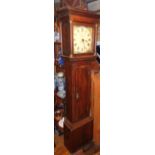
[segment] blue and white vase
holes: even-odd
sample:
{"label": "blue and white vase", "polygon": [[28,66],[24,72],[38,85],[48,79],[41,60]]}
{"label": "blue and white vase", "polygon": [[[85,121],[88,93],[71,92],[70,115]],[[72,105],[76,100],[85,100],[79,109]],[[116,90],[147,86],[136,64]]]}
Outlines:
{"label": "blue and white vase", "polygon": [[64,73],[63,72],[59,72],[58,74],[57,72],[57,83],[58,91],[63,91],[65,88],[65,82]]}

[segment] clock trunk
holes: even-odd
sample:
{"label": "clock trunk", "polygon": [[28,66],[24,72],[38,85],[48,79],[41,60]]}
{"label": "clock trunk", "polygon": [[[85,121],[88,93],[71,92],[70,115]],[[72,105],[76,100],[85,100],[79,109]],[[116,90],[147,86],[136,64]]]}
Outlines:
{"label": "clock trunk", "polygon": [[86,60],[78,60],[73,61],[67,60],[65,59],[66,78],[66,87],[67,85],[66,91],[68,92],[66,95],[67,102],[66,107],[66,116],[70,122],[75,122],[84,118],[90,116],[91,97],[91,91],[90,93],[91,87],[91,71],[94,69],[98,68],[98,65],[95,58],[94,59]]}

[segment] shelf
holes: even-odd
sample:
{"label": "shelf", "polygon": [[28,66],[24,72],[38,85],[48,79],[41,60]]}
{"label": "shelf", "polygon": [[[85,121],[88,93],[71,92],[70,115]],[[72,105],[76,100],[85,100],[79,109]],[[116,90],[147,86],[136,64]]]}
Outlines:
{"label": "shelf", "polygon": [[60,41],[56,41],[56,42],[53,43],[55,44],[61,44],[61,42]]}

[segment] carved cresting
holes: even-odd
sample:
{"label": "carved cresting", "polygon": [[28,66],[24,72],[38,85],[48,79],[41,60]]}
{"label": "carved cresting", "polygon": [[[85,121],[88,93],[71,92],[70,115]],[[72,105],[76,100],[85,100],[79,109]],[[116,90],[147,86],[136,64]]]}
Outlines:
{"label": "carved cresting", "polygon": [[86,0],[61,0],[61,7],[68,7],[77,8],[85,10],[89,9],[88,8]]}

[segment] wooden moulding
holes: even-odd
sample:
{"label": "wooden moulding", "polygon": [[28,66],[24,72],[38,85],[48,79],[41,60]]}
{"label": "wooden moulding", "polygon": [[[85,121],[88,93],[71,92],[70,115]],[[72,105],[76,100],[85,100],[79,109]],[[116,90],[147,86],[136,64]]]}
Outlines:
{"label": "wooden moulding", "polygon": [[88,117],[84,119],[75,123],[71,123],[66,117],[65,120],[65,125],[72,131],[88,123],[89,122],[90,122],[94,119],[92,117]]}
{"label": "wooden moulding", "polygon": [[[57,11],[58,15],[58,18],[61,19],[65,17],[65,18],[68,17],[70,19],[72,19],[73,23],[75,19],[77,23],[77,21],[78,19],[80,23],[80,21],[83,22],[81,21],[88,23],[86,22],[91,23],[98,23],[100,18],[100,15],[97,14],[93,11],[81,10],[73,8],[68,8],[64,7],[66,8],[61,8]],[[79,17],[80,15],[80,19]]]}
{"label": "wooden moulding", "polygon": [[69,62],[75,61],[79,61],[77,62],[82,61],[94,61],[95,60],[96,62],[97,55],[96,57],[96,52],[95,55],[89,56],[90,55],[85,55],[81,56],[77,55],[76,57],[67,56],[63,55],[61,56],[67,61],[71,61]]}

